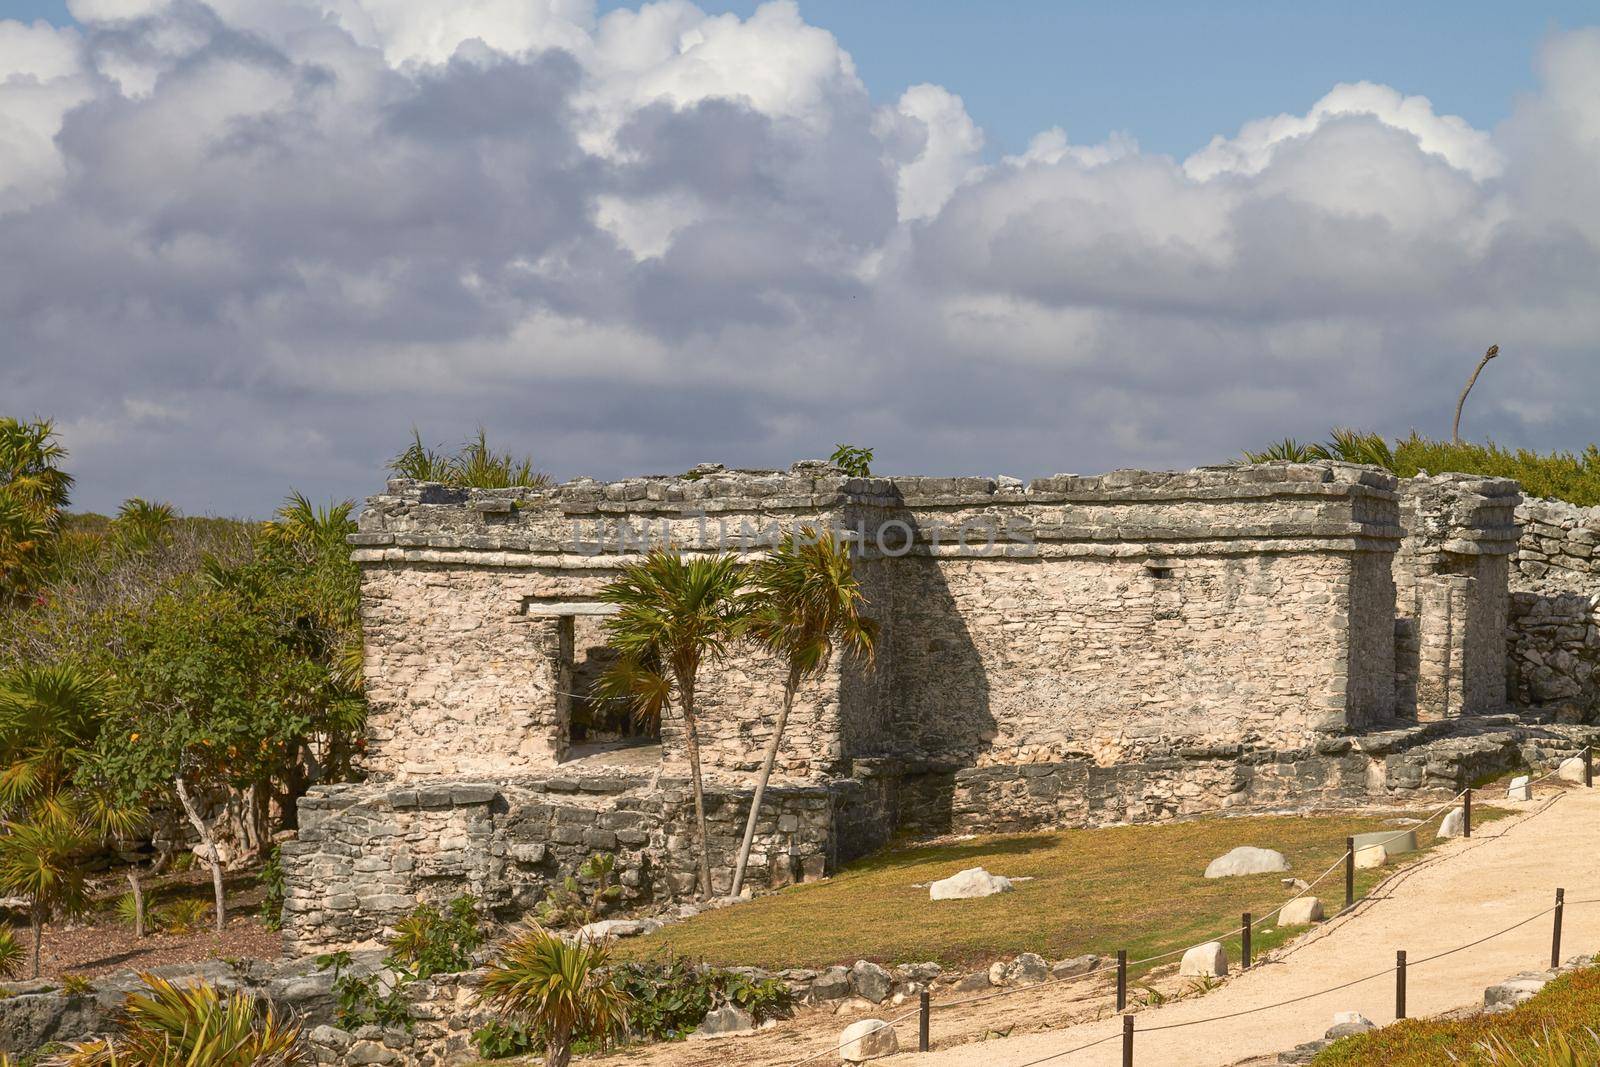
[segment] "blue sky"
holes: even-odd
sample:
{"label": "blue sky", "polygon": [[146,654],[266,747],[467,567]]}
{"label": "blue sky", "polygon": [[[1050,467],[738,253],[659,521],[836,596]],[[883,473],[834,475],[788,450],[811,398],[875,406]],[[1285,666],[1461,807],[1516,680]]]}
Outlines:
{"label": "blue sky", "polygon": [[[1515,96],[1535,86],[1531,58],[1547,33],[1600,23],[1600,6],[1590,0],[1558,3],[1454,2],[1387,3],[1353,0],[1335,5],[1272,2],[1144,3],[1075,3],[1026,0],[986,3],[939,0],[800,0],[801,15],[838,36],[875,99],[893,99],[908,85],[932,81],[958,94],[987,136],[989,155],[1020,151],[1036,131],[1060,124],[1075,142],[1097,141],[1118,129],[1133,134],[1145,151],[1183,156],[1250,118],[1281,112],[1301,113],[1338,81],[1371,80],[1429,98],[1438,112],[1460,115],[1481,129],[1504,119]],[[65,0],[0,0],[3,17],[70,23]],[[701,10],[747,16],[759,3],[705,1]],[[640,5],[601,0],[599,11]]]}

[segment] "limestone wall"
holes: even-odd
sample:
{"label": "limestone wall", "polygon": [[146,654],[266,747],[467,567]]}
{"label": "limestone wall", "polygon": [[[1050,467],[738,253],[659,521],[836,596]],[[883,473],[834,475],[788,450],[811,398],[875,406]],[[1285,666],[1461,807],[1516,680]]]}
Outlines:
{"label": "limestone wall", "polygon": [[1554,706],[1566,716],[1590,719],[1600,714],[1600,555],[1600,508],[1580,508],[1560,501],[1529,499],[1516,512],[1524,530],[1510,572],[1510,615],[1508,683],[1518,704]]}
{"label": "limestone wall", "polygon": [[[1158,740],[1177,738],[1294,745],[1316,733],[1385,721],[1394,709],[1392,672],[1369,667],[1395,661],[1390,557],[1400,537],[1395,479],[1376,471],[1334,464],[1270,464],[1173,473],[1125,471],[1088,479],[852,478],[813,464],[785,473],[706,472],[696,477],[635,479],[609,485],[580,481],[544,490],[457,490],[399,481],[369,503],[353,541],[363,570],[373,731],[368,770],[392,778],[549,769],[564,756],[572,684],[593,676],[572,650],[593,647],[599,589],[649,541],[691,551],[759,551],[782,531],[801,523],[854,531],[863,583],[884,635],[872,661],[837,660],[801,694],[780,757],[780,773],[811,777],[844,771],[854,758],[888,754],[960,764],[1025,762],[1085,754],[1101,762],[1135,757]],[[705,671],[700,687],[703,758],[712,772],[746,772],[756,765],[781,693],[782,667],[761,653],[741,649]],[[670,715],[661,733],[668,764],[682,758],[681,725]]]}
{"label": "limestone wall", "polygon": [[1505,674],[1506,629],[1508,614],[1508,558],[1517,548],[1515,510],[1521,498],[1516,482],[1456,474],[1410,478],[1401,483],[1400,521],[1407,532],[1393,563],[1397,614],[1404,621],[1402,645],[1409,659],[1396,663],[1406,701],[1400,708],[1401,715],[1425,720],[1497,712],[1507,705]]}
{"label": "limestone wall", "polygon": [[[351,784],[317,787],[300,800],[300,833],[281,850],[287,888],[283,913],[285,952],[294,955],[370,942],[419,903],[442,904],[469,892],[500,918],[512,919],[532,911],[545,895],[596,853],[611,854],[628,906],[636,907],[691,894],[695,875],[691,798],[685,780],[612,772],[520,777],[497,781],[449,779],[413,784]],[[881,846],[893,830],[884,783],[843,780],[825,786],[778,786],[767,792],[746,878],[754,887],[775,887],[820,877],[839,863]],[[708,839],[715,890],[727,892],[751,797],[750,790],[712,788],[707,795]]]}

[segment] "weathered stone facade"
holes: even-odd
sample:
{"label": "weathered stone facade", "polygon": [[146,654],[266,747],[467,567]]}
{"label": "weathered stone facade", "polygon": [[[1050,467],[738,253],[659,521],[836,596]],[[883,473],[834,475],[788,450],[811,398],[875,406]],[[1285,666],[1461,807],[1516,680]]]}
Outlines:
{"label": "weathered stone facade", "polygon": [[[593,851],[613,852],[635,903],[675,898],[693,883],[681,726],[670,714],[661,727],[659,758],[624,774],[573,748],[572,708],[590,706],[604,655],[602,586],[651,545],[756,555],[782,531],[807,526],[847,535],[880,637],[873,659],[839,658],[802,689],[780,753],[778,786],[762,822],[750,881],[761,887],[816,876],[904,831],[931,832],[1098,825],[1228,810],[1284,808],[1458,787],[1463,777],[1516,763],[1551,709],[1506,719],[1507,702],[1595,708],[1595,516],[1536,501],[1522,507],[1514,482],[1452,475],[1399,480],[1379,470],[1326,462],[1044,478],[855,478],[811,462],[785,472],[697,472],[607,484],[581,480],[545,489],[461,490],[397,480],[369,501],[352,544],[362,571],[371,725],[367,783],[316,791],[303,803],[301,839],[284,851],[292,888],[285,936],[294,951],[368,940],[415,903],[470,890],[506,915],[526,909]],[[701,744],[709,781],[714,884],[726,887],[755,769],[781,694],[782,671],[767,655],[741,647],[701,673]]]}

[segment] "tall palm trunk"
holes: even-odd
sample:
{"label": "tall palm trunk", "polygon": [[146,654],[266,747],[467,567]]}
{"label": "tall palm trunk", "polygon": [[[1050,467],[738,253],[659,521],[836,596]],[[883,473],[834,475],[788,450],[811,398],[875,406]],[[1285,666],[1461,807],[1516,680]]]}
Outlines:
{"label": "tall palm trunk", "polygon": [[798,667],[791,665],[785,684],[781,708],[765,751],[762,765],[757,781],[738,856],[730,895],[736,897],[740,894],[764,794],[774,767],[776,758],[801,678]]}
{"label": "tall palm trunk", "polygon": [[680,678],[679,684],[686,737],[686,749],[690,765],[691,781],[695,812],[700,892],[702,899],[708,899],[711,895],[711,884],[709,863],[707,826],[705,813],[703,784],[698,739],[693,678]]}

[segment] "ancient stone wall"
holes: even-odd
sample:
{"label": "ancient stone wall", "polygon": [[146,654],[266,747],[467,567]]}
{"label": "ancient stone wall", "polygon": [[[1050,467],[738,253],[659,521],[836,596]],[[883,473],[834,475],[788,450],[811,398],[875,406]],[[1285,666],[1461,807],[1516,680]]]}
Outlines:
{"label": "ancient stone wall", "polygon": [[1520,497],[1516,482],[1456,474],[1410,478],[1401,483],[1400,521],[1407,532],[1393,565],[1402,648],[1408,656],[1395,667],[1407,702],[1400,707],[1401,715],[1425,720],[1496,712],[1506,707],[1505,662],[1508,556],[1516,550],[1517,530],[1514,513]]}
{"label": "ancient stone wall", "polygon": [[[508,920],[532,911],[545,895],[597,853],[614,856],[614,877],[630,907],[657,903],[692,893],[696,871],[691,796],[685,780],[616,772],[558,773],[494,781],[448,778],[420,783],[317,786],[300,801],[300,833],[281,847],[287,888],[283,914],[285,951],[292,955],[369,942],[420,903],[442,904],[470,892],[492,913]],[[845,780],[809,786],[778,785],[767,791],[746,878],[755,887],[775,887],[820,877],[838,864],[882,846],[893,830],[884,784]],[[707,795],[708,840],[715,891],[727,892],[751,797],[748,789],[710,789]]]}
{"label": "ancient stone wall", "polygon": [[[803,524],[852,532],[872,616],[884,627],[872,660],[839,657],[801,692],[780,756],[780,773],[798,777],[841,773],[857,757],[884,755],[965,764],[1030,762],[1083,754],[1103,763],[1135,757],[1163,738],[1298,745],[1314,734],[1385,721],[1393,711],[1392,673],[1367,667],[1395,661],[1389,557],[1400,537],[1394,479],[1377,471],[1333,464],[1271,464],[1170,473],[1132,472],[1038,479],[847,478],[833,470],[802,465],[785,474],[707,472],[698,477],[637,479],[609,485],[581,481],[545,490],[457,490],[397,481],[364,511],[355,556],[363,566],[373,738],[367,767],[378,776],[421,778],[443,773],[538,770],[557,765],[566,749],[572,685],[593,673],[573,660],[578,639],[551,619],[592,625],[602,585],[649,542],[694,551],[760,551],[782,531]],[[711,771],[746,773],[757,765],[781,691],[783,670],[770,656],[742,647],[704,672],[699,689],[703,760]],[[682,730],[673,712],[661,727],[666,762],[682,759]]]}
{"label": "ancient stone wall", "polygon": [[1600,524],[1600,508],[1580,508],[1560,501],[1529,499],[1516,512],[1523,532],[1511,569],[1508,683],[1517,704],[1555,706],[1566,716],[1590,720],[1600,714]]}

